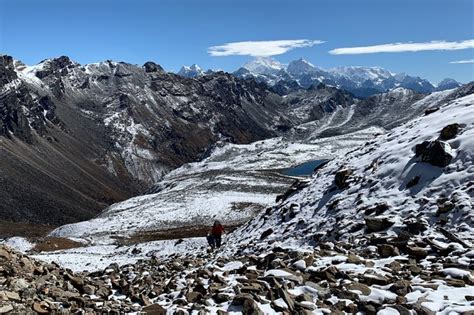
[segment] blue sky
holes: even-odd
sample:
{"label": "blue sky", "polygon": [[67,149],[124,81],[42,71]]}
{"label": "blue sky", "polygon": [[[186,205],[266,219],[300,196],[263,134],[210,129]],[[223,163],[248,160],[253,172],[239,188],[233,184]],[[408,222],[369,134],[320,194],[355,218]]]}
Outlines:
{"label": "blue sky", "polygon": [[[381,0],[274,1],[264,0],[242,1],[220,0],[153,1],[137,0],[0,0],[0,52],[12,55],[28,64],[34,64],[45,58],[66,55],[83,64],[109,59],[139,64],[152,60],[162,65],[165,69],[175,71],[182,65],[196,63],[202,67],[232,71],[254,57],[246,55],[210,56],[209,47],[244,41],[307,40],[306,47],[296,48],[272,57],[283,63],[302,57],[323,68],[348,65],[381,66],[395,72],[404,72],[426,78],[436,83],[447,76],[465,82],[474,80],[474,50],[471,42],[465,42],[474,39],[474,0],[407,0],[403,1]],[[353,54],[354,50],[344,51],[340,54],[329,53],[336,49],[396,43],[426,43],[433,41],[448,41],[441,46],[453,46],[464,49]],[[320,44],[313,44],[315,40],[325,41]],[[465,63],[449,63],[455,61],[465,61]]]}

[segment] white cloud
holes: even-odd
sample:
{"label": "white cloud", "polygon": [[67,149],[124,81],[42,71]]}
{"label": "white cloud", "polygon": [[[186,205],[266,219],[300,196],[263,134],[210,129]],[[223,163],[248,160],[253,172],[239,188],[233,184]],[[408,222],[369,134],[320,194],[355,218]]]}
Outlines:
{"label": "white cloud", "polygon": [[284,40],[262,41],[248,41],[227,43],[222,45],[214,46],[208,48],[208,53],[212,56],[222,56],[241,55],[245,55],[257,57],[262,56],[271,56],[283,54],[295,48],[310,47],[314,45],[324,43],[324,41],[303,39],[299,39],[297,40]]}
{"label": "white cloud", "polygon": [[474,59],[467,59],[469,60],[465,60],[453,61],[449,63],[451,64],[467,64],[474,63]]}
{"label": "white cloud", "polygon": [[410,42],[406,43],[392,43],[379,45],[358,47],[339,48],[335,49],[329,51],[329,53],[334,55],[357,54],[364,54],[388,52],[416,52],[421,51],[444,50],[459,50],[463,49],[474,48],[474,39],[470,39],[472,40],[467,40],[458,42],[436,41],[427,42],[421,43],[414,43]]}

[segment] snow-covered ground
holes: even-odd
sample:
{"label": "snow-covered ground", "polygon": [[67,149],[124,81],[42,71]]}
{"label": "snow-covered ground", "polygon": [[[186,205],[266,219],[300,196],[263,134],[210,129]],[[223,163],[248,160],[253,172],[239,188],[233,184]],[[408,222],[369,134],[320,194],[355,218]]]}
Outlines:
{"label": "snow-covered ground", "polygon": [[362,144],[375,135],[383,133],[378,127],[362,131],[342,136],[318,139],[307,143],[292,142],[282,138],[275,138],[244,145],[227,144],[216,148],[208,158],[200,162],[190,163],[171,172],[155,185],[155,193],[136,197],[109,207],[97,217],[91,220],[63,226],[50,234],[54,236],[79,238],[90,244],[107,244],[115,241],[116,237],[126,237],[138,232],[166,230],[181,227],[201,225],[208,226],[216,219],[228,225],[240,224],[250,219],[258,212],[267,207],[275,204],[275,197],[285,191],[295,179],[281,174],[277,170],[288,168],[307,161],[334,158]]}
{"label": "snow-covered ground", "polygon": [[[275,242],[270,246],[295,246],[295,243],[306,244],[316,233],[329,240],[340,239],[357,241],[357,236],[366,233],[364,221],[368,216],[388,220],[393,224],[387,231],[388,235],[395,236],[410,223],[418,222],[427,228],[420,231],[422,236],[437,239],[445,239],[437,227],[443,227],[470,244],[474,239],[474,214],[472,207],[474,172],[474,94],[453,100],[430,115],[420,117],[392,130],[389,134],[382,135],[350,153],[332,160],[314,176],[310,186],[289,198],[285,203],[277,207],[271,215],[264,213],[233,234],[236,242],[254,243],[266,229],[273,229],[273,235],[268,238]],[[451,163],[443,168],[426,163],[415,157],[414,149],[417,144],[438,139],[441,131],[446,126],[455,123],[461,125],[461,131],[456,137],[445,142],[449,147],[446,151],[452,155]],[[351,170],[347,189],[338,189],[335,185],[335,174],[341,170]],[[297,228],[305,233],[291,233],[282,237],[285,231]],[[262,247],[268,247],[268,239],[262,242]],[[418,180],[409,185],[418,175]],[[449,210],[441,210],[448,206]]]}
{"label": "snow-covered ground", "polygon": [[[466,184],[473,181],[472,150],[473,96],[469,95],[445,105],[437,112],[413,120],[387,134],[379,127],[341,136],[315,139],[305,142],[292,142],[282,138],[269,139],[246,145],[228,144],[216,147],[209,157],[201,162],[191,163],[173,171],[155,186],[155,193],[137,197],[111,206],[95,219],[65,226],[53,231],[51,235],[79,239],[93,248],[86,247],[47,255],[45,259],[61,259],[61,254],[91,256],[90,251],[98,253],[106,261],[120,261],[112,255],[117,238],[129,237],[136,233],[199,225],[210,225],[213,220],[220,219],[226,224],[242,223],[249,220],[263,209],[275,205],[275,196],[285,190],[294,180],[275,171],[308,161],[326,158],[334,159],[317,174],[309,188],[290,198],[283,206],[293,203],[297,205],[295,218],[282,224],[279,219],[261,221],[261,216],[235,233],[233,242],[248,242],[259,237],[263,230],[271,228],[281,232],[275,234],[274,246],[300,246],[308,242],[307,237],[297,234],[292,237],[279,237],[284,230],[303,219],[305,228],[313,232],[326,233],[328,238],[347,237],[363,233],[363,229],[353,231],[357,225],[364,222],[365,210],[380,203],[386,203],[389,209],[382,215],[395,222],[390,230],[393,236],[409,220],[419,218],[431,226],[440,218],[436,215],[439,195],[455,200],[457,209],[440,217],[448,217],[447,228],[455,228],[459,235],[468,240],[472,234],[472,192]],[[417,161],[414,157],[413,149],[416,144],[437,138],[441,129],[452,122],[462,124],[462,133],[450,142],[455,156],[450,165],[443,169]],[[354,171],[355,186],[343,191],[332,189],[335,171],[347,167]],[[405,184],[417,175],[421,177],[420,183],[408,189]],[[91,261],[84,258],[85,262],[74,268],[85,268]],[[430,229],[430,235],[440,238],[440,233]],[[165,246],[167,241],[159,241],[152,246]],[[269,246],[265,240],[261,246]]]}

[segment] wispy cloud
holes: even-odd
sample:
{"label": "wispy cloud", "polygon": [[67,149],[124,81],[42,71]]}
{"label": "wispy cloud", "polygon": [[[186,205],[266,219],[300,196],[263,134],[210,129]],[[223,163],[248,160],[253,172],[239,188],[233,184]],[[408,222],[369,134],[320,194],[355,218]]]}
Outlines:
{"label": "wispy cloud", "polygon": [[207,52],[212,56],[220,56],[243,55],[258,57],[263,56],[271,56],[283,54],[295,48],[310,47],[319,44],[324,43],[324,41],[303,39],[298,39],[296,40],[284,40],[262,41],[254,41],[232,42],[221,45],[209,47]]}
{"label": "wispy cloud", "polygon": [[474,59],[467,59],[469,60],[465,60],[453,61],[449,63],[451,64],[467,64],[474,63]]}
{"label": "wispy cloud", "polygon": [[474,48],[474,38],[469,40],[456,42],[440,41],[436,41],[417,43],[410,42],[406,43],[393,43],[370,46],[356,47],[340,48],[334,49],[329,51],[329,53],[335,55],[358,54],[383,53],[410,52],[426,51],[441,50],[459,50],[463,49]]}

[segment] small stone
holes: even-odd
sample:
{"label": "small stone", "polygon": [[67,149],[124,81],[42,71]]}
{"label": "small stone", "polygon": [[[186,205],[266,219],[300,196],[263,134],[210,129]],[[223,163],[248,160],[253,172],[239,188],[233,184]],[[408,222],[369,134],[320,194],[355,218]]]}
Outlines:
{"label": "small stone", "polygon": [[95,294],[96,288],[94,286],[90,285],[85,285],[83,288],[84,293],[90,295],[91,295]]}
{"label": "small stone", "polygon": [[17,302],[21,301],[20,295],[16,292],[6,291],[2,291],[4,292],[0,292],[1,295],[3,293],[8,300]]}
{"label": "small stone", "polygon": [[396,299],[396,304],[406,304],[407,302],[407,298],[403,296],[397,296]]}
{"label": "small stone", "polygon": [[203,295],[199,292],[191,291],[193,292],[188,292],[186,295],[186,300],[191,303],[193,303],[197,302],[202,299]]}
{"label": "small stone", "polygon": [[363,282],[367,284],[367,285],[371,285],[375,284],[380,285],[386,285],[390,283],[390,280],[386,277],[381,275],[369,274],[364,274],[363,277]]}
{"label": "small stone", "polygon": [[10,261],[11,257],[10,253],[5,249],[0,247],[0,261]]}
{"label": "small stone", "polygon": [[394,246],[389,244],[382,244],[378,246],[378,251],[381,257],[386,258],[394,256],[399,256],[400,254],[400,253],[397,247]]}
{"label": "small stone", "polygon": [[141,313],[153,315],[165,315],[167,314],[166,309],[164,309],[161,305],[157,304],[153,304],[143,308],[141,311]]}
{"label": "small stone", "polygon": [[363,295],[367,296],[371,294],[371,289],[366,285],[361,283],[353,282],[347,288],[352,291],[360,291]]}
{"label": "small stone", "polygon": [[460,279],[445,279],[446,283],[448,286],[457,287],[465,287],[465,281]]}
{"label": "small stone", "polygon": [[396,272],[400,271],[402,267],[400,263],[397,261],[394,261],[390,262],[387,266],[387,267]]}
{"label": "small stone", "polygon": [[352,253],[349,253],[347,257],[347,261],[348,263],[357,264],[361,264],[362,262],[361,258],[358,256]]}
{"label": "small stone", "polygon": [[427,115],[431,114],[439,110],[439,107],[431,107],[433,108],[429,108],[424,111],[424,114]]}
{"label": "small stone", "polygon": [[266,238],[273,233],[273,229],[271,228],[270,228],[266,230],[261,234],[260,239],[262,240]]}
{"label": "small stone", "polygon": [[417,185],[419,183],[420,177],[421,176],[415,176],[409,180],[406,185],[406,188],[410,188]]}
{"label": "small stone", "polygon": [[389,289],[390,291],[395,293],[400,296],[404,296],[410,292],[412,291],[410,284],[410,282],[406,280],[397,280]]}
{"label": "small stone", "polygon": [[408,254],[418,260],[420,260],[426,258],[428,255],[428,251],[424,248],[423,248],[416,246],[407,246],[407,250]]}
{"label": "small stone", "polygon": [[43,302],[34,302],[32,306],[32,309],[36,312],[40,314],[46,314],[50,313],[50,309],[48,304],[46,302],[42,301]]}

